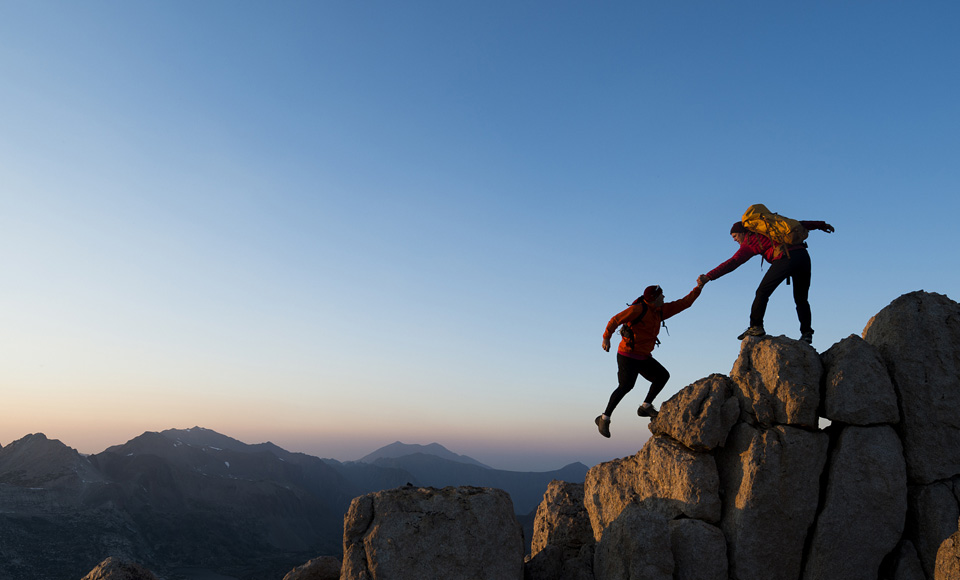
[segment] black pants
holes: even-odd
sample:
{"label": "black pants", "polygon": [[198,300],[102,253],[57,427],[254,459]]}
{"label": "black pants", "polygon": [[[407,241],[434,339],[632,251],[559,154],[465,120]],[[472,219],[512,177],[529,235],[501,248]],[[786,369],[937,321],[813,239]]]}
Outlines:
{"label": "black pants", "polygon": [[794,298],[799,321],[801,333],[813,332],[811,325],[811,311],[808,298],[811,276],[811,261],[807,249],[799,248],[791,251],[789,257],[785,256],[773,262],[758,286],[750,315],[750,326],[762,326],[766,309],[769,298],[777,287],[790,276],[792,282]]}
{"label": "black pants", "polygon": [[627,357],[617,353],[618,369],[618,386],[611,396],[604,414],[610,417],[616,407],[626,394],[630,392],[635,386],[638,375],[652,382],[644,402],[652,403],[655,398],[663,389],[670,376],[668,371],[657,361],[652,357],[642,360]]}

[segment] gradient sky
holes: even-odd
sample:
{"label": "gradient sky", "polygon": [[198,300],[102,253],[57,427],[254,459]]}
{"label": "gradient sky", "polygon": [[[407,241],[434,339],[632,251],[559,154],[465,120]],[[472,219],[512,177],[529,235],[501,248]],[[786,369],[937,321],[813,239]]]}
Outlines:
{"label": "gradient sky", "polygon": [[[610,441],[598,435],[594,422],[616,384],[616,358],[599,347],[605,323],[650,284],[661,283],[669,300],[684,296],[702,273],[734,254],[728,228],[753,202],[798,219],[826,219],[837,233],[812,232],[814,345],[820,351],[863,328],[872,315],[903,293],[921,289],[960,298],[956,235],[960,205],[960,5],[954,2],[349,2],[343,1],[65,2],[0,0],[0,445],[38,431],[89,454],[145,432],[200,425],[253,444],[269,440],[290,450],[349,461],[394,441],[440,444],[497,468],[535,471],[634,454],[649,433],[634,411],[648,386],[642,381],[614,414]],[[671,320],[655,355],[673,374],[657,405],[698,378],[731,370],[762,268],[758,258],[708,286],[694,307]],[[782,287],[770,301],[766,325],[769,333],[800,336],[789,288]]]}

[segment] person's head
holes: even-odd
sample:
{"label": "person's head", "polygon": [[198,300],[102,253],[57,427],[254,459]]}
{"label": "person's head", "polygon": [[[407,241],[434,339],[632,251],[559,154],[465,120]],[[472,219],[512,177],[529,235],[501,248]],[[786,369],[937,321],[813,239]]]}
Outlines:
{"label": "person's head", "polygon": [[742,222],[738,221],[739,222],[735,222],[731,228],[730,233],[732,237],[738,244],[742,243],[748,231],[744,226]]}
{"label": "person's head", "polygon": [[644,290],[643,297],[644,302],[651,306],[659,306],[663,304],[663,291],[659,285],[651,285]]}

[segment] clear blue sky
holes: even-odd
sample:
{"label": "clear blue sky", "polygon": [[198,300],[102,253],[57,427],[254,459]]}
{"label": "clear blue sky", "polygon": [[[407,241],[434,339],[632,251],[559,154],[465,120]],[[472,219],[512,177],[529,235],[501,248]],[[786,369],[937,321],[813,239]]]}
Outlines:
{"label": "clear blue sky", "polygon": [[[957,218],[960,213],[960,6],[953,2],[185,2],[0,2],[0,445],[39,431],[90,454],[148,431],[201,425],[251,443],[270,440],[290,450],[350,461],[390,442],[438,443],[499,468],[546,471],[577,460],[590,464],[636,452],[649,432],[634,412],[647,387],[642,382],[615,413],[610,441],[599,436],[593,423],[616,384],[616,358],[599,347],[605,322],[651,283],[660,283],[671,300],[687,293],[698,276],[733,254],[729,226],[753,202],[798,219],[826,219],[837,233],[812,232],[814,344],[820,351],[863,328],[871,316],[901,294],[922,288],[958,299]],[[694,307],[671,320],[655,355],[673,374],[659,403],[700,377],[731,371],[761,268],[757,258],[708,287]],[[766,325],[771,334],[799,335],[789,288],[780,288],[771,300]]]}

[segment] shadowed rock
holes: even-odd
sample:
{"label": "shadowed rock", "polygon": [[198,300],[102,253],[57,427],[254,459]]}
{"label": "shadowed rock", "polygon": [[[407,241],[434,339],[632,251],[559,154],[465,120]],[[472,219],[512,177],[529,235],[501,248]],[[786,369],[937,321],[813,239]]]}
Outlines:
{"label": "shadowed rock", "polygon": [[563,551],[565,558],[575,557],[584,545],[594,544],[594,539],[589,517],[584,504],[584,485],[559,481],[556,480],[550,483],[544,495],[543,501],[537,509],[531,546],[531,555],[535,556],[549,545],[557,546]]}
{"label": "shadowed rock", "polygon": [[894,424],[900,420],[896,394],[885,365],[877,349],[856,335],[850,335],[827,350],[821,356],[824,366],[824,400],[825,416],[832,421],[855,425]]}
{"label": "shadowed rock", "polygon": [[593,580],[592,568],[593,550],[595,542],[589,516],[584,506],[584,485],[555,480],[550,483],[538,508],[535,518],[530,558],[526,561],[525,572],[527,580]]}
{"label": "shadowed rock", "polygon": [[933,577],[937,553],[942,542],[957,530],[957,521],[960,514],[957,497],[960,477],[952,479],[921,486],[911,486],[908,493],[909,513],[906,536],[913,542],[923,569],[927,576]]}
{"label": "shadowed rock", "polygon": [[668,520],[660,514],[647,510],[636,504],[629,504],[606,529],[603,539],[598,542],[594,562],[594,571],[596,579],[609,580],[673,580],[674,564],[670,544],[670,536]]}
{"label": "shadowed rock", "polygon": [[825,503],[818,517],[804,576],[804,580],[819,580],[833,577],[848,580],[876,580],[883,559],[898,543],[903,532],[907,508],[906,471],[900,442],[894,430],[888,426],[866,427],[849,426],[842,430],[837,444],[831,455]]}
{"label": "shadowed rock", "polygon": [[821,432],[811,432],[787,426],[779,426],[769,429],[758,429],[740,422],[731,433],[726,446],[721,450],[718,463],[724,494],[722,529],[727,540],[731,576],[740,580],[760,580],[799,578],[806,535],[814,520],[819,500],[819,481],[826,459],[828,436]]}
{"label": "shadowed rock", "polygon": [[899,394],[902,422],[899,428],[911,483],[926,484],[960,474],[960,357],[960,305],[943,295],[918,291],[900,296],[870,320],[863,332],[863,339],[877,348],[884,360]]}
{"label": "shadowed rock", "polygon": [[669,522],[672,553],[675,561],[674,580],[728,580],[728,564],[725,539],[720,529],[702,521],[691,519],[680,519]]}
{"label": "shadowed rock", "polygon": [[344,520],[344,556],[341,580],[421,580],[425,578],[469,578],[479,580],[520,580],[523,576],[523,541],[521,528],[515,517],[509,496],[500,489],[465,487],[441,489],[405,487],[361,496],[354,499]]}

